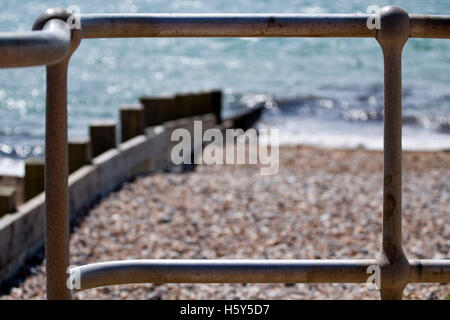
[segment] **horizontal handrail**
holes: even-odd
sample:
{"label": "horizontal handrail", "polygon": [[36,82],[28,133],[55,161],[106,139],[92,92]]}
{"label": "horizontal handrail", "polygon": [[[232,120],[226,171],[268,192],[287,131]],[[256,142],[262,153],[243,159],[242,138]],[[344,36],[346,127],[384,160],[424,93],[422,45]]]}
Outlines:
{"label": "horizontal handrail", "polygon": [[[312,15],[300,14],[80,14],[83,38],[119,38],[142,37],[356,37],[376,37],[376,29],[367,28],[368,14],[316,14]],[[45,25],[43,30],[26,32],[16,32],[0,33],[0,68],[22,67],[54,64],[61,60],[68,54],[70,46],[70,30],[67,25],[58,19],[54,19]],[[450,16],[428,15],[410,15],[411,27],[411,37],[424,38],[450,38]]]}
{"label": "horizontal handrail", "polygon": [[364,282],[368,279],[367,268],[371,265],[376,265],[376,260],[262,260],[188,259],[171,260],[163,259],[144,259],[140,260],[129,260],[95,263],[72,268],[70,273],[75,277],[79,276],[81,290],[102,286],[121,284],[144,283],[359,283]]}
{"label": "horizontal handrail", "polygon": [[16,32],[0,33],[0,68],[26,67],[56,64],[69,54],[71,39],[71,32],[66,23],[58,19],[53,19],[45,24],[43,30],[26,32]]}
{"label": "horizontal handrail", "polygon": [[450,282],[450,259],[428,259],[418,260],[412,259],[408,261],[410,266],[409,283],[446,283]]}
{"label": "horizontal handrail", "polygon": [[[368,273],[368,267],[378,264],[376,260],[366,259],[338,260],[237,260],[213,259],[209,260],[183,259],[176,260],[158,259],[143,259],[139,260],[127,260],[95,263],[71,268],[72,281],[79,277],[79,291],[97,287],[122,284],[145,283],[362,283],[366,282],[371,272]],[[450,282],[450,260],[410,260],[410,282],[431,283]]]}
{"label": "horizontal handrail", "polygon": [[[367,20],[371,15],[362,14],[224,14],[80,14],[83,38],[120,38],[143,37],[356,37],[375,37],[377,29],[368,29]],[[411,36],[422,38],[450,38],[450,16],[440,16],[410,15],[411,23]]]}
{"label": "horizontal handrail", "polygon": [[100,14],[81,14],[81,22],[84,38],[101,38],[156,37],[314,37],[375,37],[375,30],[368,29],[366,23],[368,15],[330,14],[326,15],[260,14]]}
{"label": "horizontal handrail", "polygon": [[410,15],[411,27],[411,37],[416,38],[450,38],[450,15],[424,15],[414,14]]}

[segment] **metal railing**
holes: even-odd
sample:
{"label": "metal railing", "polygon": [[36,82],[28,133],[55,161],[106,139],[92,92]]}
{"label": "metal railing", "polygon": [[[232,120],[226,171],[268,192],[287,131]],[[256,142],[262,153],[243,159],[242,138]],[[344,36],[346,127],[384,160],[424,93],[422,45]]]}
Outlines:
{"label": "metal railing", "polygon": [[203,14],[108,14],[102,15],[80,14],[81,29],[71,29],[67,23],[70,14],[62,9],[49,9],[36,20],[32,32],[0,34],[0,67],[7,68],[40,65],[47,65],[46,126],[46,149],[45,153],[46,169],[46,218],[45,235],[47,294],[48,299],[71,299],[71,290],[66,286],[69,261],[69,230],[67,140],[67,68],[71,56],[83,38],[168,37],[374,37],[382,48],[384,59],[384,171],[382,247],[376,259],[364,260],[134,260],[98,263],[77,267],[71,270],[80,276],[80,290],[101,286],[131,283],[153,282],[194,283],[362,283],[367,281],[367,267],[377,265],[381,272],[381,286],[380,291],[382,299],[401,299],[404,287],[409,283],[450,282],[450,260],[407,260],[402,248],[402,151],[401,138],[402,92],[401,59],[403,46],[410,37],[427,38],[450,38],[450,16],[409,15],[403,9],[396,7],[383,7],[380,13],[381,29],[369,29],[366,24],[369,15],[335,15]]}

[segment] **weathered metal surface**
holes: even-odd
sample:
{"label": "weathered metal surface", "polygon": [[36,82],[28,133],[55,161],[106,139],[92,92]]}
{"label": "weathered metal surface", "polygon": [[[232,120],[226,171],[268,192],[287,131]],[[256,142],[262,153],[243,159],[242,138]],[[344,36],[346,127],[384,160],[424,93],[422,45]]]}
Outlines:
{"label": "weathered metal surface", "polygon": [[[81,40],[81,33],[75,30],[71,32],[68,25],[61,20],[56,20],[60,29],[71,34],[70,48],[65,58],[59,63],[47,66],[46,111],[45,159],[46,163],[46,177],[45,181],[46,201],[45,245],[46,259],[47,295],[49,299],[71,299],[71,293],[66,285],[68,265],[70,260],[69,253],[69,224],[70,220],[69,213],[68,182],[68,150],[67,127],[67,76],[68,64],[71,56],[78,46]],[[48,18],[43,27],[54,23],[55,19]]]}
{"label": "weathered metal surface", "polygon": [[[376,30],[367,28],[367,20],[370,16],[366,14],[264,14],[81,14],[81,22],[84,38],[118,38],[141,37],[357,37],[375,37]],[[421,38],[450,38],[450,16],[435,16],[411,15],[411,36]]]}
{"label": "weathered metal surface", "polygon": [[[83,38],[117,38],[140,37],[375,37],[376,29],[368,29],[366,24],[369,14],[316,14],[312,15],[296,14],[143,14],[81,14],[80,18],[83,31]],[[0,33],[0,68],[7,68],[55,64],[67,55],[70,45],[70,35],[57,26],[52,24],[48,24],[43,30],[30,32]],[[450,38],[450,16],[426,15],[417,15],[410,15],[411,25],[410,37],[427,38]],[[65,12],[62,16],[58,10],[52,9],[40,16],[34,27],[36,31],[52,14],[61,18],[55,20],[54,24],[61,24],[62,17],[69,17]]]}
{"label": "weathered metal surface", "polygon": [[410,36],[414,38],[450,38],[450,16],[446,15],[420,15],[414,14],[410,15],[411,27],[411,31]]}
{"label": "weathered metal surface", "polygon": [[427,259],[423,260],[409,260],[410,269],[409,278],[409,283],[450,283],[450,260],[438,259]]}
{"label": "weathered metal surface", "polygon": [[47,298],[52,299],[70,299],[70,294],[65,285],[66,274],[65,270],[69,265],[69,223],[68,190],[68,161],[67,138],[67,108],[66,104],[67,94],[67,61],[56,65],[47,67],[46,140],[45,156],[46,162],[46,177],[45,181],[46,197],[46,214],[45,239],[47,290]]}
{"label": "weathered metal surface", "polygon": [[381,10],[381,28],[377,33],[376,38],[383,50],[384,62],[384,168],[383,191],[383,225],[382,248],[378,256],[378,264],[381,270],[381,299],[401,299],[403,290],[408,282],[409,263],[402,249],[402,75],[401,60],[403,47],[409,37],[410,31],[410,20],[407,12],[398,7],[386,7]]}
{"label": "weathered metal surface", "polygon": [[[71,273],[74,284],[78,283],[80,287],[76,290],[84,290],[96,287],[121,284],[144,283],[362,283],[366,282],[369,276],[367,272],[368,267],[376,264],[377,260],[238,260],[201,260],[187,259],[167,260],[161,259],[126,260],[96,263],[72,268]],[[408,282],[450,282],[450,260],[411,260],[411,275]]]}
{"label": "weathered metal surface", "polygon": [[376,260],[220,260],[163,260],[157,259],[153,260],[131,260],[96,263],[70,269],[75,280],[78,275],[82,290],[95,287],[118,284],[137,283],[278,283],[359,283],[364,282],[368,279],[367,268],[371,265],[376,265]]}
{"label": "weathered metal surface", "polygon": [[24,67],[55,64],[66,57],[70,48],[70,32],[67,28],[63,28],[64,22],[57,20],[53,20],[45,25],[43,29],[39,31],[8,33],[0,33],[0,68],[5,68]]}
{"label": "weathered metal surface", "polygon": [[375,30],[367,29],[366,22],[369,15],[357,14],[318,14],[312,15],[288,14],[156,14],[81,14],[81,23],[84,38],[117,38],[140,37],[375,37]]}

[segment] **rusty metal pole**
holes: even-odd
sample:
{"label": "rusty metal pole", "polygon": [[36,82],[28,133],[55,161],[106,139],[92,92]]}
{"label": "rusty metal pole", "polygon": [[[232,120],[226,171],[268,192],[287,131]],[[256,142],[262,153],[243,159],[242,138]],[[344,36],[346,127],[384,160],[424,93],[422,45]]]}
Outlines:
{"label": "rusty metal pole", "polygon": [[62,9],[51,9],[39,16],[33,26],[34,30],[43,28],[46,24],[58,23],[70,38],[70,50],[67,56],[60,62],[47,66],[46,116],[45,157],[46,164],[45,169],[46,212],[45,227],[45,251],[46,261],[47,299],[71,299],[71,292],[67,285],[67,269],[70,263],[69,250],[69,221],[68,174],[67,110],[67,74],[68,64],[71,56],[80,43],[81,37],[79,30],[71,31],[66,22],[71,14]]}
{"label": "rusty metal pole", "polygon": [[376,38],[382,48],[384,59],[384,154],[383,207],[383,224],[382,247],[377,259],[381,274],[381,284],[380,293],[382,299],[401,299],[403,291],[409,280],[409,264],[402,248],[402,81],[401,60],[403,48],[410,35],[410,21],[408,13],[399,7],[390,6],[382,8],[380,13],[381,27],[377,32]]}
{"label": "rusty metal pole", "polygon": [[71,299],[71,294],[66,285],[67,275],[66,269],[69,265],[69,218],[68,195],[68,161],[67,138],[67,111],[66,107],[67,91],[67,60],[55,65],[47,66],[46,140],[45,156],[46,160],[46,203],[45,246],[47,285],[47,299]]}

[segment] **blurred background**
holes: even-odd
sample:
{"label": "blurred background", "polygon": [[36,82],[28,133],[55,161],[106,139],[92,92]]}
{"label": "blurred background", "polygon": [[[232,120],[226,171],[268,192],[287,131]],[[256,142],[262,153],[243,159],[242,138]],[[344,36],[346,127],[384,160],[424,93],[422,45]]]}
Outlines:
{"label": "blurred background", "polygon": [[[268,109],[259,126],[280,128],[280,139],[283,144],[309,144],[325,147],[382,149],[383,64],[381,50],[375,39],[336,39],[300,38],[280,39],[233,38],[227,39],[212,38],[208,39],[110,39],[84,40],[72,58],[69,70],[69,137],[87,136],[89,122],[96,119],[117,118],[120,105],[137,103],[139,96],[169,94],[214,89],[223,89],[225,114],[263,101]],[[196,0],[112,0],[105,2],[86,0],[57,1],[3,0],[0,4],[0,32],[30,30],[34,19],[47,8],[78,6],[82,13],[349,13],[366,12],[368,5],[399,5],[411,13],[450,15],[450,2],[446,0],[423,1],[419,0],[378,1],[374,0],[344,1],[304,0],[265,1],[251,0]],[[404,107],[404,148],[418,150],[450,149],[450,40],[410,39],[405,46],[403,63]],[[23,175],[23,158],[43,155],[44,145],[45,97],[45,67],[0,70],[0,174]]]}

